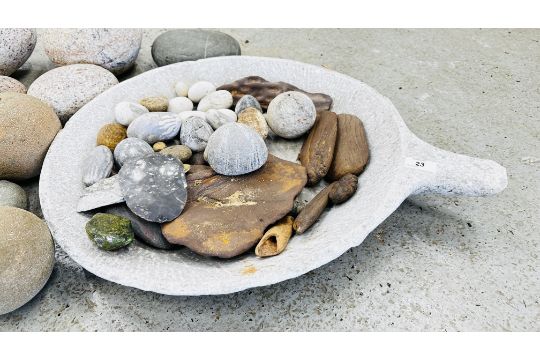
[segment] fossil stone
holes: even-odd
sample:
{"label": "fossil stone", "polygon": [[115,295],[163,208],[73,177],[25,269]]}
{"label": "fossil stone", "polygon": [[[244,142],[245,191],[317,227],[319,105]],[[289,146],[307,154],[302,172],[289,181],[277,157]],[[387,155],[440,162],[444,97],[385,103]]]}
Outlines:
{"label": "fossil stone", "polygon": [[187,198],[187,185],[182,163],[177,159],[171,156],[155,153],[143,157],[137,160],[126,163],[120,170],[118,175],[121,189],[127,205],[134,214],[148,221],[161,223],[173,220],[182,212]]}
{"label": "fossil stone", "polygon": [[224,258],[230,258],[243,253],[251,248],[261,239],[267,226],[274,223],[288,214],[292,207],[294,198],[303,188],[307,180],[305,169],[300,165],[270,156],[266,164],[259,170],[248,175],[234,177],[217,175],[202,179],[190,180],[188,201],[183,213],[173,221],[162,226],[163,235],[169,242],[184,245],[199,254]]}
{"label": "fossil stone", "polygon": [[195,103],[197,103],[203,98],[207,95],[211,93],[216,91],[215,85],[207,81],[199,81],[190,86],[188,90],[188,98]]}
{"label": "fossil stone", "polygon": [[167,111],[170,112],[177,113],[181,113],[187,111],[192,111],[194,106],[192,101],[189,98],[185,97],[176,97],[169,100],[168,107]]}
{"label": "fossil stone", "polygon": [[140,105],[144,106],[145,107],[151,112],[166,112],[167,110],[169,101],[167,97],[161,96],[155,96],[153,97],[148,97],[144,98],[139,101]]}
{"label": "fossil stone", "polygon": [[310,97],[318,111],[329,110],[332,104],[332,98],[326,94],[318,93],[310,93],[302,90],[290,84],[283,82],[270,82],[259,76],[250,76],[238,80],[232,83],[220,86],[216,89],[221,90],[229,90],[233,96],[234,102],[236,103],[245,95],[251,95],[255,97],[263,109],[267,108],[272,100],[279,94],[290,91],[295,91],[303,93]]}
{"label": "fossil stone", "polygon": [[90,186],[94,184],[98,181],[108,177],[111,173],[114,164],[113,155],[110,149],[103,145],[101,145],[94,148],[86,158],[83,164],[83,176],[82,180],[85,186]]}
{"label": "fossil stone", "polygon": [[166,155],[170,155],[176,158],[182,162],[184,163],[190,159],[192,155],[192,152],[190,148],[184,145],[174,145],[172,146],[166,147],[166,148],[160,151],[160,154]]}
{"label": "fossil stone", "polygon": [[261,112],[263,111],[260,104],[257,100],[256,98],[251,95],[245,95],[240,98],[236,104],[235,108],[235,112],[238,116],[244,109],[251,107],[255,108]]}
{"label": "fossil stone", "polygon": [[334,204],[340,204],[348,200],[354,195],[357,190],[358,184],[358,177],[352,174],[347,174],[332,184],[334,184],[328,195],[330,201]]}
{"label": "fossil stone", "polygon": [[240,175],[249,173],[258,169],[266,163],[268,155],[268,151],[264,141],[255,130],[246,125],[237,123],[230,123],[218,128],[210,138],[205,152],[207,160],[210,165],[218,174],[227,175]]}
{"label": "fossil stone", "polygon": [[337,134],[337,117],[335,113],[328,111],[324,111],[319,114],[315,124],[303,144],[299,154],[298,159],[306,169],[308,177],[308,186],[312,186],[316,184],[328,173],[333,157]]}
{"label": "fossil stone", "polygon": [[332,163],[328,172],[326,178],[330,180],[337,180],[349,173],[359,175],[364,169],[369,159],[369,149],[367,140],[363,125],[360,119],[354,115],[342,114],[338,114],[338,123],[337,136],[333,159]]}
{"label": "fossil stone", "polygon": [[147,108],[137,103],[124,101],[117,104],[114,109],[115,113],[115,118],[118,123],[125,126],[129,126],[133,120],[142,115],[149,112]]}
{"label": "fossil stone", "polygon": [[119,143],[116,147],[114,151],[114,157],[117,164],[121,167],[128,161],[138,159],[146,155],[154,152],[152,148],[148,143],[143,140],[136,138],[126,138]]}
{"label": "fossil stone", "polygon": [[197,107],[197,111],[207,111],[211,109],[227,109],[232,106],[233,102],[232,96],[229,91],[224,90],[215,91],[210,93],[201,99]]}
{"label": "fossil stone", "polygon": [[254,107],[250,107],[242,111],[238,116],[237,122],[244,124],[252,128],[265,140],[268,135],[268,131],[269,129],[265,118],[261,112]]}
{"label": "fossil stone", "polygon": [[210,125],[206,121],[205,117],[200,115],[199,112],[188,112],[192,114],[186,112],[184,117],[182,117],[182,127],[180,133],[180,139],[182,144],[189,147],[193,152],[202,151],[206,148],[208,140],[214,131]]}
{"label": "fossil stone", "polygon": [[324,210],[328,204],[329,200],[328,195],[332,188],[333,184],[330,184],[324,188],[300,211],[293,224],[293,228],[297,234],[302,234],[308,229],[317,221]]}
{"label": "fossil stone", "polygon": [[129,126],[127,130],[127,136],[130,137],[138,138],[145,141],[150,144],[153,144],[159,141],[165,141],[174,138],[179,132],[181,125],[181,121],[177,114],[165,112],[150,112],[136,118]]}
{"label": "fossil stone", "polygon": [[91,186],[84,188],[81,196],[79,199],[77,206],[77,212],[83,212],[118,203],[125,202],[124,198],[120,188],[118,175],[114,175],[114,176],[100,180]]}
{"label": "fossil stone", "polygon": [[115,123],[110,123],[112,124],[107,124],[102,127],[99,131],[97,135],[97,145],[103,145],[107,147],[112,151],[114,151],[115,147],[127,136],[126,132],[126,128],[122,125]]}
{"label": "fossil stone", "polygon": [[151,246],[159,249],[168,250],[173,249],[179,246],[171,244],[162,236],[161,227],[159,224],[147,221],[137,216],[124,204],[118,204],[106,208],[106,212],[112,214],[124,217],[130,220],[132,228],[136,238]]}
{"label": "fossil stone", "polygon": [[267,230],[255,248],[255,254],[260,257],[265,257],[274,256],[280,254],[286,247],[290,238],[291,238],[293,230],[293,223],[294,219],[290,216],[286,216]]}
{"label": "fossil stone", "polygon": [[188,84],[182,81],[180,81],[175,84],[175,92],[178,97],[187,97],[189,88]]}
{"label": "fossil stone", "polygon": [[237,120],[237,116],[235,112],[229,109],[211,109],[206,112],[206,121],[211,125],[214,130],[227,123],[236,122]]}
{"label": "fossil stone", "polygon": [[85,229],[88,236],[99,248],[109,251],[113,251],[129,245],[134,239],[134,234],[130,220],[124,217],[112,214],[96,213],[91,220],[87,222]]}
{"label": "fossil stone", "polygon": [[296,138],[302,135],[312,127],[316,119],[316,109],[311,99],[306,95],[300,92],[294,91],[290,91],[281,94],[275,97],[269,105],[267,113],[267,121],[269,126],[275,134],[284,138],[289,139]]}

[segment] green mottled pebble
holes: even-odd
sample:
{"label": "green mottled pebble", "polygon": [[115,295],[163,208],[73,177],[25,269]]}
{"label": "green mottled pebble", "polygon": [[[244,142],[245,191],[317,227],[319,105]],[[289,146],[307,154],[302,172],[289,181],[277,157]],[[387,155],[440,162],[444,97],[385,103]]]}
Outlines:
{"label": "green mottled pebble", "polygon": [[86,225],[86,232],[89,237],[99,248],[110,251],[115,250],[128,245],[134,240],[134,233],[129,219],[119,216],[111,214],[98,213],[94,215],[90,221]]}

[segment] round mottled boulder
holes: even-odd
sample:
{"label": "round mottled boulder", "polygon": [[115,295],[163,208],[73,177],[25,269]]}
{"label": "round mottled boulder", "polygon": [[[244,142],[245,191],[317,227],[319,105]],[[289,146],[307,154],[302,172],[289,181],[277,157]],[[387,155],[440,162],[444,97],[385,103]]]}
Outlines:
{"label": "round mottled boulder", "polygon": [[15,79],[12,78],[7,76],[0,76],[0,93],[5,92],[9,92],[26,93],[26,87],[20,82]]}
{"label": "round mottled boulder", "polygon": [[35,30],[24,28],[0,28],[0,75],[4,75],[9,76],[25,63],[32,53],[36,44],[37,38]]}
{"label": "round mottled boulder", "polygon": [[118,75],[132,67],[138,55],[140,49],[142,37],[142,31],[138,29],[104,28],[99,29],[93,28],[77,29],[52,29],[44,30],[42,38],[46,54],[52,62],[58,65],[81,64],[92,64],[100,66]]}
{"label": "round mottled boulder", "polygon": [[15,207],[23,209],[27,209],[27,196],[25,190],[17,184],[4,180],[0,180],[0,206],[6,206]]}
{"label": "round mottled boulder", "polygon": [[193,29],[179,29],[168,31],[157,37],[152,45],[152,57],[158,66],[162,66],[178,62],[189,61],[213,57],[239,55],[241,54],[241,49],[239,43],[232,37],[224,33],[217,31]]}
{"label": "round mottled boulder", "polygon": [[61,127],[60,121],[51,107],[34,97],[24,94],[9,92],[0,94],[0,179],[20,180],[31,178],[38,175],[48,148]]}
{"label": "round mottled boulder", "polygon": [[0,315],[10,312],[22,306],[34,297],[43,287],[51,275],[55,260],[54,253],[54,244],[47,225],[35,215],[25,210],[12,207],[0,207]]}
{"label": "round mottled boulder", "polygon": [[32,83],[28,89],[28,94],[38,98],[53,107],[58,116],[63,123],[67,122],[71,116],[83,106],[97,96],[114,85],[118,84],[118,81],[112,73],[99,66],[88,64],[74,64],[53,69],[45,73],[39,77]]}

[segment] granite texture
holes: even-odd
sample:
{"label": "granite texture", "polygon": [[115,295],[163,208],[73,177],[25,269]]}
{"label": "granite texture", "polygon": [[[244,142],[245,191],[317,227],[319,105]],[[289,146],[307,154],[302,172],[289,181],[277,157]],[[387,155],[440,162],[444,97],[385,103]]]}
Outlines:
{"label": "granite texture", "polygon": [[[57,247],[57,263],[51,280],[37,297],[19,310],[0,318],[0,330],[400,330],[538,330],[539,316],[538,291],[538,225],[531,220],[538,218],[539,182],[538,123],[534,121],[539,100],[537,55],[540,32],[535,30],[257,30],[225,30],[241,41],[244,54],[290,58],[331,68],[364,81],[392,100],[411,129],[420,137],[441,148],[496,160],[508,168],[509,186],[503,193],[491,198],[470,198],[427,196],[413,196],[403,204],[360,245],[329,264],[298,278],[272,286],[254,289],[230,295],[192,298],[158,295],[120,286],[98,278],[80,268]],[[32,80],[51,67],[38,41],[33,57],[14,76],[28,86]],[[152,29],[144,33],[142,50],[135,67],[125,78],[154,67],[149,54],[150,43],[162,30]],[[30,209],[41,216],[34,180],[23,184],[29,193]]]}

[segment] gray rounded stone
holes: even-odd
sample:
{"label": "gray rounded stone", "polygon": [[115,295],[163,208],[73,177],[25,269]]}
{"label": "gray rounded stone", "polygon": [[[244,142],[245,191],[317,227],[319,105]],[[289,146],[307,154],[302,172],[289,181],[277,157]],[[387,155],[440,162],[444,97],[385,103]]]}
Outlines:
{"label": "gray rounded stone", "polygon": [[206,121],[204,116],[199,115],[200,111],[195,111],[191,112],[185,112],[182,118],[182,127],[180,131],[180,139],[182,144],[190,148],[194,152],[203,151],[205,148],[209,139],[213,132],[212,128]]}
{"label": "gray rounded stone", "polygon": [[71,116],[83,106],[95,97],[119,82],[112,73],[99,66],[88,64],[76,64],[61,67],[50,70],[39,77],[32,83],[28,89],[28,95],[32,95],[50,105],[63,123],[67,122]]}
{"label": "gray rounded stone", "polygon": [[168,112],[149,112],[138,117],[130,124],[127,130],[127,136],[129,137],[138,138],[145,141],[150,144],[153,144],[157,142],[169,140],[173,138],[180,132],[181,122],[177,114]]}
{"label": "gray rounded stone", "polygon": [[251,95],[244,95],[237,103],[235,107],[235,111],[238,116],[244,109],[251,107],[253,107],[260,111],[262,114],[262,109],[260,104],[256,98]]}
{"label": "gray rounded stone", "polygon": [[27,90],[26,89],[26,88],[22,83],[17,80],[7,76],[0,76],[0,93],[5,92],[14,92],[21,93],[25,94]]}
{"label": "gray rounded stone", "polygon": [[184,61],[190,61],[213,57],[239,55],[241,54],[241,49],[239,43],[232,37],[224,33],[217,31],[193,29],[183,30],[180,29],[168,31],[157,37],[152,45],[152,56],[157,65],[161,66]]}
{"label": "gray rounded stone", "polygon": [[312,100],[305,94],[295,91],[289,91],[276,96],[270,103],[267,110],[266,120],[269,126],[274,133],[279,136],[288,139],[296,138],[309,131],[315,122],[316,118],[316,108]]}
{"label": "gray rounded stone", "polygon": [[23,209],[27,209],[28,204],[27,195],[24,189],[18,185],[14,183],[4,180],[0,180],[0,206],[6,206],[19,208]]}
{"label": "gray rounded stone", "polygon": [[24,28],[0,28],[0,75],[9,76],[25,63],[32,53],[36,44],[37,38],[35,30]]}
{"label": "gray rounded stone", "polygon": [[187,185],[182,162],[171,156],[155,153],[127,163],[122,167],[118,174],[120,187],[127,205],[134,214],[148,221],[161,223],[173,220],[181,214],[187,199]]}
{"label": "gray rounded stone", "polygon": [[222,126],[215,131],[210,138],[204,154],[209,164],[216,173],[231,176],[242,175],[256,170],[263,166],[266,162],[268,157],[268,150],[264,141],[260,135],[250,127],[246,125],[238,123],[230,123]]}
{"label": "gray rounded stone", "polygon": [[124,72],[132,67],[138,55],[140,49],[142,37],[142,31],[138,29],[104,28],[81,28],[77,29],[50,29],[44,30],[42,38],[46,54],[52,62],[58,65],[81,64],[92,64],[100,66],[108,70],[117,75]]}
{"label": "gray rounded stone", "polygon": [[90,186],[103,179],[107,178],[111,173],[114,164],[112,151],[107,146],[101,145],[94,148],[86,158],[83,164],[83,176],[82,181],[85,186]]}
{"label": "gray rounded stone", "polygon": [[154,153],[154,151],[148,143],[143,140],[136,138],[126,138],[119,143],[115,148],[114,153],[114,157],[117,164],[121,167],[128,161],[135,160],[140,158],[146,155]]}
{"label": "gray rounded stone", "polygon": [[47,225],[35,215],[25,210],[12,207],[0,207],[0,255],[0,315],[10,312],[22,306],[34,297],[43,287],[51,275],[55,261],[54,252],[54,244]]}

